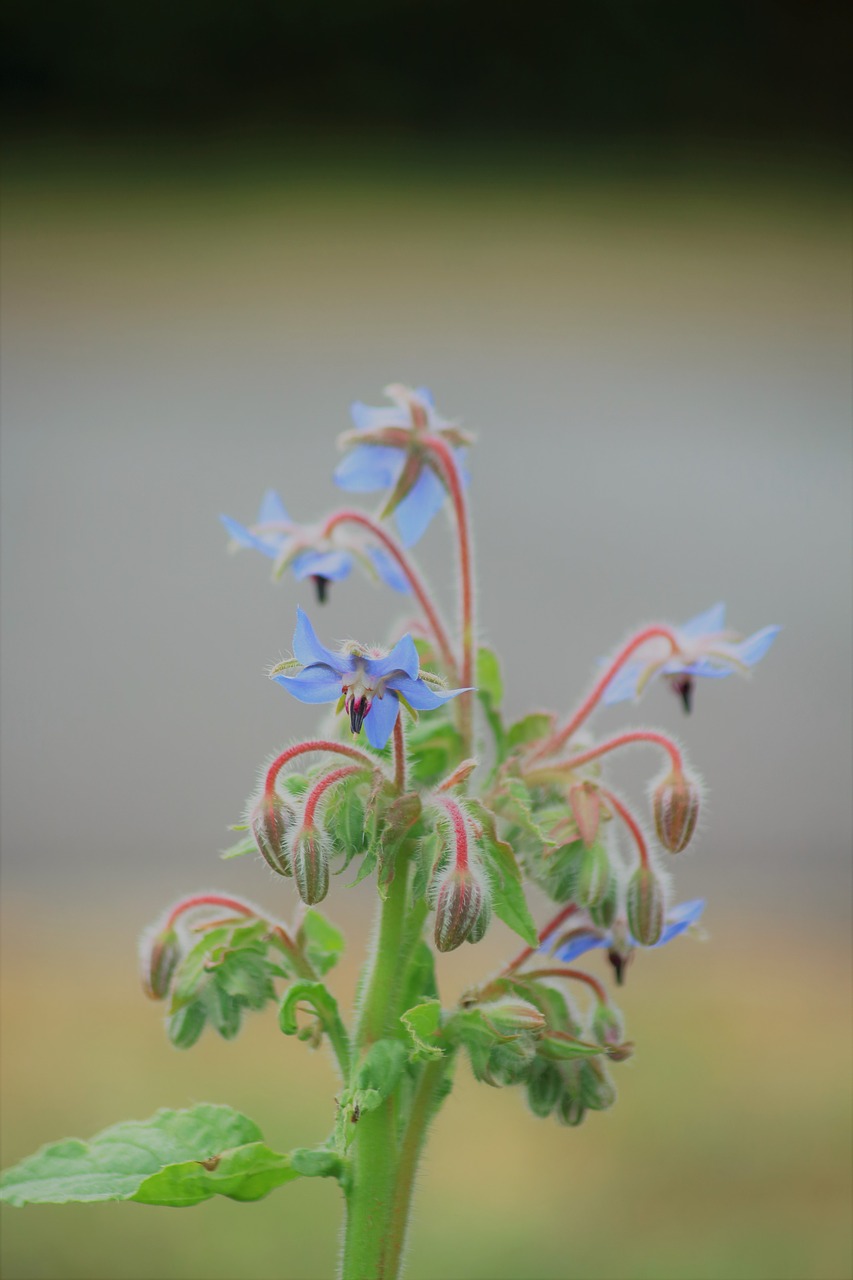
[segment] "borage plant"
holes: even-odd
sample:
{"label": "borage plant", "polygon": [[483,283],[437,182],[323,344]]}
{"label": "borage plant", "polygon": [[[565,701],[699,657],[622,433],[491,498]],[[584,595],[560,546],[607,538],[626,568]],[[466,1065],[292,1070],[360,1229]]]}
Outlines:
{"label": "borage plant", "polygon": [[[573,965],[592,948],[606,949],[617,985],[635,952],[661,946],[687,930],[701,914],[702,902],[672,904],[658,846],[671,855],[686,848],[696,828],[702,790],[680,747],[662,732],[633,728],[595,739],[589,721],[600,706],[638,697],[652,681],[664,679],[689,709],[696,680],[747,672],[768,650],[779,628],[769,626],[744,640],[727,630],[721,605],[680,627],[656,624],[634,633],[601,667],[587,695],[567,718],[536,711],[507,726],[497,657],[478,643],[465,459],[470,438],[438,414],[427,391],[391,386],[389,408],[356,407],[335,478],[344,490],[389,490],[379,517],[346,506],[311,527],[294,524],[277,495],[269,492],[252,527],[223,518],[235,544],[255,548],[273,560],[276,579],[288,570],[314,583],[319,601],[356,567],[415,600],[412,628],[386,650],[351,642],[334,651],[320,642],[306,614],[298,609],[292,659],[273,668],[272,680],[301,702],[336,705],[325,735],[291,745],[272,760],[247,808],[243,837],[229,854],[260,853],[271,871],[292,881],[301,903],[292,926],[233,894],[205,893],[176,902],[142,938],[144,990],[156,1001],[169,1001],[168,1035],[178,1048],[190,1048],[208,1024],[225,1039],[236,1035],[245,1012],[277,1003],[280,1029],[317,1047],[326,1040],[341,1074],[341,1091],[330,1103],[331,1134],[315,1148],[274,1153],[251,1121],[226,1106],[201,1105],[110,1128],[88,1143],[68,1141],[46,1147],[5,1174],[1,1195],[12,1204],[121,1199],[183,1207],[219,1194],[251,1201],[298,1177],[336,1178],[347,1209],[341,1271],[346,1280],[392,1279],[399,1274],[416,1172],[430,1123],[450,1092],[457,1058],[466,1057],[477,1080],[522,1090],[533,1113],[572,1126],[616,1100],[611,1070],[633,1052],[611,993],[597,977]],[[343,949],[343,937],[316,907],[329,893],[330,875],[353,865],[355,883],[373,876],[379,901],[377,924],[349,1024],[325,980]],[[520,937],[524,948],[448,1009],[441,1000],[434,955],[483,939],[493,913]],[[458,634],[450,631],[408,550],[448,501],[457,543]],[[612,756],[633,745],[653,748],[665,761],[649,792],[655,843],[644,822],[606,776]],[[556,906],[553,916],[538,929],[525,900],[525,880],[537,885]]]}

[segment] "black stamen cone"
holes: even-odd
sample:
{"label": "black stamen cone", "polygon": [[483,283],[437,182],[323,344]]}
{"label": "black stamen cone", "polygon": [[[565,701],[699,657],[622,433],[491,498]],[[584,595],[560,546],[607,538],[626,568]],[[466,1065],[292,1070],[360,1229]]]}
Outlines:
{"label": "black stamen cone", "polygon": [[325,603],[328,597],[328,587],[331,580],[321,575],[312,575],[316,590],[318,602],[321,604]]}
{"label": "black stamen cone", "polygon": [[630,957],[615,949],[608,950],[608,959],[613,968],[616,982],[619,986],[624,985],[625,976]]}
{"label": "black stamen cone", "polygon": [[366,697],[352,700],[349,707],[350,721],[353,734],[358,734],[362,728],[363,722],[369,708]]}
{"label": "black stamen cone", "polygon": [[680,697],[686,714],[690,714],[692,710],[695,682],[692,676],[688,675],[684,675],[673,680],[673,686],[674,690]]}

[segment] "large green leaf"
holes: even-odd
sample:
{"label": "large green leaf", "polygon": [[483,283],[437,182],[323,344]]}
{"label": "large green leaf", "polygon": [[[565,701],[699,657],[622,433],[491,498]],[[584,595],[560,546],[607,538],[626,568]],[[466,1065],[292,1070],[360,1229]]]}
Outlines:
{"label": "large green leaf", "polygon": [[195,1204],[219,1194],[238,1200],[258,1200],[277,1187],[301,1175],[291,1167],[288,1156],[275,1153],[265,1145],[256,1124],[227,1106],[200,1104],[185,1111],[161,1110],[145,1122],[123,1122],[101,1132],[88,1143],[75,1139],[50,1144],[0,1176],[0,1198],[15,1206],[33,1203],[91,1202],[113,1200],[133,1200],[143,1203],[180,1207]]}

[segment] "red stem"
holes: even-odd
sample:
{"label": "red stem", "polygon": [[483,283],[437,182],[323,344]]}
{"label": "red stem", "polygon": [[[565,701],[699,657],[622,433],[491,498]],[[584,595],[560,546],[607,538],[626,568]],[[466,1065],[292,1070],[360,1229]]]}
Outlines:
{"label": "red stem", "polygon": [[456,853],[455,869],[463,871],[468,868],[468,833],[466,823],[460,807],[454,799],[442,795],[440,802],[448,814],[453,828]]}
{"label": "red stem", "polygon": [[314,824],[314,817],[317,806],[326,790],[345,778],[362,771],[360,765],[348,765],[328,773],[317,782],[310,791],[306,800],[303,823],[303,828],[311,828]]}
{"label": "red stem", "polygon": [[427,619],[445,664],[451,673],[456,673],[456,662],[450,641],[426,586],[417,570],[404,551],[380,523],[364,513],[354,509],[341,509],[328,518],[323,529],[323,534],[329,534],[336,525],[343,523],[354,523],[369,529],[392,557],[405,575]]}
{"label": "red stem", "polygon": [[544,755],[552,753],[567,741],[593,710],[613,677],[635,651],[643,644],[653,638],[661,637],[669,641],[672,652],[676,652],[680,644],[674,632],[668,627],[656,625],[647,628],[636,634],[626,643],[596,682],[588,695],[573,714],[565,727],[558,731],[533,754],[531,759],[536,759]]}
{"label": "red stem", "polygon": [[393,744],[395,775],[395,781],[398,791],[402,794],[406,787],[406,761],[404,732],[402,722],[402,706],[398,712],[393,731]]}
{"label": "red stem", "polygon": [[601,793],[608,803],[623,821],[630,831],[638,849],[641,863],[644,868],[649,868],[649,859],[647,843],[640,827],[630,810],[610,790],[602,789]]}
{"label": "red stem", "polygon": [[538,934],[538,947],[527,947],[507,965],[502,972],[502,976],[511,974],[524,963],[529,956],[535,953],[553,931],[568,918],[578,910],[577,904],[569,903],[551,920],[543,928]]}
{"label": "red stem", "polygon": [[[439,435],[425,435],[422,442],[438,459],[452,499],[457,526],[460,575],[460,593],[462,636],[462,652],[461,683],[464,688],[472,688],[474,683],[474,603],[471,540],[466,500],[456,461],[448,444]],[[463,751],[470,752],[472,737],[472,706],[473,692],[460,695],[460,729],[463,740]]]}
{"label": "red stem", "polygon": [[172,908],[163,926],[164,931],[171,929],[183,913],[199,908],[220,907],[243,916],[257,919],[268,925],[289,952],[296,954],[297,948],[292,938],[284,926],[269,920],[258,912],[256,908],[236,898],[215,893],[193,895],[183,899]]}
{"label": "red stem", "polygon": [[325,751],[343,755],[355,760],[361,768],[379,769],[378,763],[365,753],[354,747],[328,740],[312,740],[294,745],[287,749],[276,758],[268,768],[265,783],[265,795],[273,794],[277,777],[284,765],[302,753]]}
{"label": "red stem", "polygon": [[608,1003],[608,994],[603,985],[593,976],[583,971],[567,968],[550,967],[526,972],[521,977],[535,979],[549,977],[565,978],[582,982],[589,986],[595,993],[601,1003]]}
{"label": "red stem", "polygon": [[[662,747],[670,756],[674,772],[679,775],[683,773],[683,760],[680,750],[674,742],[664,735],[653,731],[639,730],[631,730],[618,735],[565,760],[557,761],[550,765],[545,766],[542,772],[548,772],[555,769],[569,772],[619,747],[639,743],[648,743]],[[528,781],[539,770],[527,775]]]}

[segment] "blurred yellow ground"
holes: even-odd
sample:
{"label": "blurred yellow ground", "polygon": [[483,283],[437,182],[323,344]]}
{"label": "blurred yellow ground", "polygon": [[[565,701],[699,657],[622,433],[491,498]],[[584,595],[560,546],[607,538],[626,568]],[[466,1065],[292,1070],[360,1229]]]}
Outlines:
{"label": "blurred yellow ground", "polygon": [[[437,1123],[422,1176],[409,1256],[410,1280],[782,1280],[847,1280],[851,1273],[850,978],[846,951],[801,925],[752,927],[744,920],[719,926],[707,946],[685,940],[635,963],[621,1003],[638,1050],[634,1061],[617,1070],[620,1098],[616,1109],[572,1132],[528,1115],[518,1094],[476,1085],[463,1065],[455,1092]],[[27,900],[10,904],[4,938],[3,1161],[7,1164],[61,1135],[87,1136],[117,1120],[206,1099],[234,1104],[258,1122],[273,1148],[309,1144],[322,1138],[331,1122],[336,1079],[325,1057],[280,1036],[272,1014],[256,1017],[235,1044],[206,1037],[194,1051],[179,1054],[164,1041],[159,1014],[138,992],[132,941],[112,932],[85,944],[79,917],[62,920],[31,912]],[[287,1187],[255,1206],[217,1200],[184,1212],[130,1205],[4,1210],[1,1259],[5,1280],[151,1280],[321,1280],[333,1274],[338,1245],[339,1196],[333,1183],[307,1181]],[[496,960],[507,944],[501,936],[440,962],[448,995]],[[353,972],[347,969],[336,984],[345,1001],[352,989]]]}

